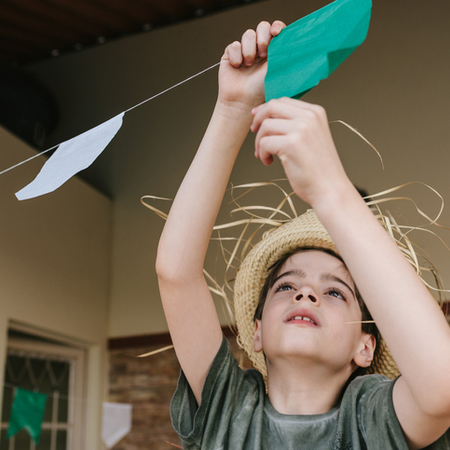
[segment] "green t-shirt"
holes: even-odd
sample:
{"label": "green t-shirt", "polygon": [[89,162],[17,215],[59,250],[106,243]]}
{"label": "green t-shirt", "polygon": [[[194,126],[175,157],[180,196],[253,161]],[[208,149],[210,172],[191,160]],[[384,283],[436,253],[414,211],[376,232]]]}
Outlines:
{"label": "green t-shirt", "polygon": [[[270,403],[261,374],[255,370],[242,371],[231,352],[225,337],[206,378],[199,407],[183,373],[182,372],[171,405],[171,414],[173,426],[181,438],[184,449],[227,450],[351,450],[408,450],[394,410],[392,399],[392,390],[394,382],[381,375],[360,376],[350,383],[338,405],[326,413],[318,415],[286,415],[278,413]],[[446,435],[428,448],[434,450],[450,449],[450,438]]]}

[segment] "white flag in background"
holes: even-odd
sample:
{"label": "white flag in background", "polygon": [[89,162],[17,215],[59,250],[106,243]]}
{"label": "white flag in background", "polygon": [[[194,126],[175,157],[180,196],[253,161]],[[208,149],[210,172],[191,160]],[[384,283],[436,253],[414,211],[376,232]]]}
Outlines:
{"label": "white flag in background", "polygon": [[105,402],[103,404],[102,431],[102,439],[108,449],[111,448],[116,444],[131,431],[132,419],[132,404],[115,403]]}

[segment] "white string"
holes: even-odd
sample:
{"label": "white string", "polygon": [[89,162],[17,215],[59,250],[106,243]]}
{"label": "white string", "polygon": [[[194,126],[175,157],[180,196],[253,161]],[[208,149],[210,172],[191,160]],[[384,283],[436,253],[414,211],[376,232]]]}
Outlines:
{"label": "white string", "polygon": [[206,72],[219,65],[220,61],[218,62],[213,65],[182,81],[172,86],[153,96],[124,111],[124,113],[126,113],[142,105],[147,102],[152,100],[161,95],[169,91],[202,74]]}
{"label": "white string", "polygon": [[[176,84],[143,101],[128,109],[123,112],[124,114],[146,103],[167,92],[179,86],[208,71],[212,69],[220,64],[219,62],[199,72]],[[0,170],[0,175],[1,175],[17,167],[54,149],[58,147],[62,143],[59,143],[50,148],[43,151],[19,163],[1,171]]]}
{"label": "white string", "polygon": [[31,157],[23,161],[4,170],[0,172],[0,176],[1,175],[23,164],[32,160],[33,159],[38,157],[46,153],[59,146],[61,144],[56,144],[56,145]]}

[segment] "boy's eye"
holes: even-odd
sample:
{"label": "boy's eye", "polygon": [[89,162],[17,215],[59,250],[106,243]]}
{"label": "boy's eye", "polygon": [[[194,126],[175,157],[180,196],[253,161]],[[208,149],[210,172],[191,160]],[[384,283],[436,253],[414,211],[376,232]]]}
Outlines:
{"label": "boy's eye", "polygon": [[287,283],[282,283],[275,288],[275,292],[279,292],[288,291],[293,289],[291,285]]}
{"label": "boy's eye", "polygon": [[329,289],[331,290],[327,291],[327,295],[341,299],[345,301],[346,301],[346,298],[344,294],[340,290],[336,289]]}

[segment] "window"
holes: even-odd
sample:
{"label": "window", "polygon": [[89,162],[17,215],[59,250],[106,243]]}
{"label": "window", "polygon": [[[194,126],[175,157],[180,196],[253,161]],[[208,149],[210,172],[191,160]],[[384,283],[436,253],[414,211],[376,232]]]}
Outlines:
{"label": "window", "polygon": [[[9,336],[5,370],[5,376],[3,396],[0,450],[82,450],[83,420],[83,412],[87,404],[83,399],[84,354],[83,350],[53,343],[44,338],[25,336],[21,333],[13,333]],[[9,440],[6,440],[10,414],[15,391],[16,387],[47,394],[47,399],[39,444],[36,446],[26,430],[22,430]]]}

